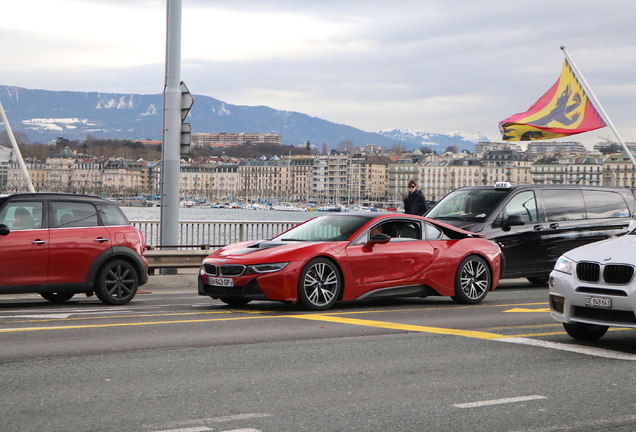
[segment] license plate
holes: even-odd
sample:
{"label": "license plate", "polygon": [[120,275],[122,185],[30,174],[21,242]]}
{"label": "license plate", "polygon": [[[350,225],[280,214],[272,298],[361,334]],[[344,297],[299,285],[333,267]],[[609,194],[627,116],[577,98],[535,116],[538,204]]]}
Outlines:
{"label": "license plate", "polygon": [[605,308],[611,308],[612,306],[611,298],[593,297],[586,297],[586,306]]}
{"label": "license plate", "polygon": [[234,286],[233,281],[231,278],[227,278],[209,277],[207,282],[211,285],[215,286],[232,287]]}

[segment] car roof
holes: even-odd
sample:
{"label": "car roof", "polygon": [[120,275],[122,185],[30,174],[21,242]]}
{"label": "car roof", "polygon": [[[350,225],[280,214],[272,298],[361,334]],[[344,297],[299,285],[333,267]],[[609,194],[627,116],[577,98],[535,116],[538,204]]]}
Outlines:
{"label": "car roof", "polygon": [[59,193],[50,193],[20,193],[0,196],[0,203],[9,200],[19,200],[19,201],[32,199],[45,200],[53,200],[60,199],[72,201],[77,201],[98,203],[105,204],[115,204],[115,202],[107,199],[95,196],[79,194]]}

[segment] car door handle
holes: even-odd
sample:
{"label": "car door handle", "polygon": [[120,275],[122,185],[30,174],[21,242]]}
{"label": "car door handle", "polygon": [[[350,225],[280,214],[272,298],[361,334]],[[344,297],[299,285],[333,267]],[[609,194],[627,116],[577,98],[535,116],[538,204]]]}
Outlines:
{"label": "car door handle", "polygon": [[106,238],[97,238],[92,241],[96,242],[101,243],[108,241],[108,239]]}
{"label": "car door handle", "polygon": [[540,231],[543,230],[543,226],[541,225],[536,225],[532,228],[536,231]]}
{"label": "car door handle", "polygon": [[555,229],[559,227],[559,224],[557,223],[553,223],[548,226],[552,229]]}
{"label": "car door handle", "polygon": [[31,242],[33,243],[32,244],[40,245],[41,244],[46,244],[47,242],[48,241],[40,240],[35,240]]}

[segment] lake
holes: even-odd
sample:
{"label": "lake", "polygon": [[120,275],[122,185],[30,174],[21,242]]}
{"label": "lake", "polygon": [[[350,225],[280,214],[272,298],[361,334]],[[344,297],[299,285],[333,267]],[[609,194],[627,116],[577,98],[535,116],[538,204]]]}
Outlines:
{"label": "lake", "polygon": [[[304,221],[320,215],[330,214],[329,213],[313,211],[303,212],[294,212],[263,210],[227,209],[201,208],[179,208],[179,221],[235,221],[239,222],[246,221]],[[160,221],[160,207],[126,207],[122,206],[121,208],[130,221]]]}

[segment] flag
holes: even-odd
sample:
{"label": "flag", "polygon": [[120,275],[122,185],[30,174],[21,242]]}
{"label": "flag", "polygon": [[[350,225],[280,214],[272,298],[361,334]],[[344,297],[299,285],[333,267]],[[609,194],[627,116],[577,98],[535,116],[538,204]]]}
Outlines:
{"label": "flag", "polygon": [[587,132],[607,126],[602,117],[584,91],[573,71],[567,59],[564,59],[561,75],[554,85],[536,102],[525,112],[512,115],[498,124],[504,141],[526,141],[552,139]]}

